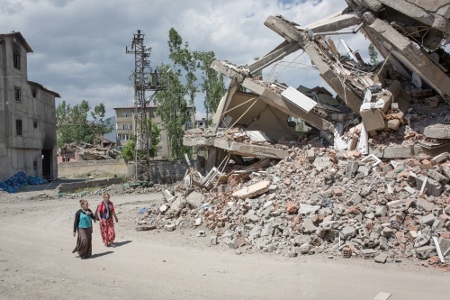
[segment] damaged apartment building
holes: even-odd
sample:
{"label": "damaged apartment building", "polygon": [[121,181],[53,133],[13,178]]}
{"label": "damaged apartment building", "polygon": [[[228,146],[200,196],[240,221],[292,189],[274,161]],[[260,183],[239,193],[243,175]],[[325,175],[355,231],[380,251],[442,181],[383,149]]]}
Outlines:
{"label": "damaged apartment building", "polygon": [[[450,32],[450,3],[446,0],[347,0],[347,9],[306,26],[301,26],[280,16],[269,16],[264,24],[284,40],[277,47],[251,65],[239,66],[227,61],[214,61],[212,68],[232,79],[220,103],[213,120],[213,126],[207,130],[194,129],[185,135],[184,144],[188,146],[206,147],[209,151],[205,169],[210,170],[230,155],[235,163],[243,163],[242,157],[258,157],[281,159],[288,157],[288,149],[293,146],[333,146],[338,150],[356,150],[362,153],[388,159],[407,158],[422,152],[438,154],[450,149],[450,56],[445,50]],[[304,51],[324,80],[334,92],[335,96],[323,87],[309,88],[297,88],[263,80],[258,72],[297,51]],[[342,33],[363,34],[385,59],[377,64],[365,63],[359,53],[351,50],[342,37],[340,41],[347,51],[340,53],[333,38]],[[294,120],[301,120],[312,129],[308,132],[297,132]]]}
{"label": "damaged apartment building", "polygon": [[21,171],[29,175],[47,179],[57,178],[56,149],[56,123],[55,98],[60,97],[58,93],[48,90],[40,84],[28,80],[27,67],[27,54],[33,51],[20,32],[13,32],[5,34],[0,34],[0,68],[1,72],[0,89],[0,181],[8,178]]}

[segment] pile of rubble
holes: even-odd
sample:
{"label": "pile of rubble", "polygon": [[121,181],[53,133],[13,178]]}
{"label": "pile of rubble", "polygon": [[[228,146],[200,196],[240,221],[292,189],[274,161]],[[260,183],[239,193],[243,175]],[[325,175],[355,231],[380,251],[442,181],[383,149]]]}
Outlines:
{"label": "pile of rubble", "polygon": [[84,160],[94,160],[115,159],[121,156],[121,152],[117,149],[115,143],[104,143],[97,145],[93,145],[88,143],[82,142],[72,143],[64,145],[58,150],[60,156],[67,159],[75,158],[77,156],[81,157]]}
{"label": "pile of rubble", "polygon": [[357,256],[374,257],[377,262],[396,261],[415,257],[435,263],[444,262],[450,250],[450,154],[446,152],[432,158],[423,154],[415,158],[383,162],[374,156],[361,157],[357,150],[342,153],[323,148],[292,148],[288,158],[265,170],[247,172],[231,171],[224,181],[223,174],[216,177],[225,184],[217,182],[210,187],[192,183],[191,189],[181,185],[175,195],[165,190],[166,202],[150,208],[137,218],[137,230],[163,229],[170,231],[180,228],[198,227],[199,236],[211,235],[211,244],[223,243],[239,253],[246,251],[273,252],[293,257],[302,254],[326,253],[332,255],[340,253],[345,257]]}

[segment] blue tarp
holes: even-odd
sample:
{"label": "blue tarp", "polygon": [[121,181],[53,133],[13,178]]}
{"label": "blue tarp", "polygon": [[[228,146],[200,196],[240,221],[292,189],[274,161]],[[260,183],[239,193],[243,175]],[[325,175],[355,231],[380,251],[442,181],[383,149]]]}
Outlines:
{"label": "blue tarp", "polygon": [[1,189],[9,193],[14,193],[23,186],[28,185],[37,185],[45,183],[47,183],[47,180],[39,178],[39,177],[32,176],[28,176],[22,171],[21,171],[16,174],[10,178],[5,181],[4,182],[0,181],[0,189]]}

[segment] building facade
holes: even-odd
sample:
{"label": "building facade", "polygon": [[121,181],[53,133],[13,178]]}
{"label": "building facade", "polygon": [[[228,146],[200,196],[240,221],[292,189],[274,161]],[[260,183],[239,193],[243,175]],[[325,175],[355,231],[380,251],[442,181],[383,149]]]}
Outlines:
{"label": "building facade", "polygon": [[[133,135],[135,132],[135,107],[124,107],[122,108],[114,108],[116,115],[116,133],[117,145],[120,147],[126,145],[131,140]],[[169,138],[168,132],[165,128],[160,116],[156,113],[157,106],[146,106],[147,114],[147,118],[157,125],[160,130],[158,149],[155,159],[160,160],[168,159],[170,155],[169,150]],[[192,118],[194,114],[192,112],[194,107],[188,107],[188,115],[191,116],[191,120],[186,123],[183,129],[186,130],[192,128],[194,122]]]}
{"label": "building facade", "polygon": [[55,98],[60,97],[57,93],[49,90],[36,82],[28,81],[27,66],[27,56],[32,50],[20,32],[13,32],[8,34],[0,34],[0,154],[0,180],[5,180],[20,171],[30,175],[50,180],[57,177],[56,150],[56,117]]}

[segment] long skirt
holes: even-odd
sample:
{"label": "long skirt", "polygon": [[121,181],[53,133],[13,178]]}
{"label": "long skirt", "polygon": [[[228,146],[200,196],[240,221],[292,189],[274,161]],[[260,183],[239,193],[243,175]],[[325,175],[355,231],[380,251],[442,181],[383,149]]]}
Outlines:
{"label": "long skirt", "polygon": [[108,218],[110,219],[101,219],[100,224],[100,230],[103,242],[106,245],[104,246],[108,246],[115,241],[115,234],[114,223],[112,218]]}
{"label": "long skirt", "polygon": [[90,228],[78,228],[78,234],[76,246],[73,252],[77,252],[79,254],[80,258],[88,258],[92,256],[92,231],[93,233],[92,227]]}

